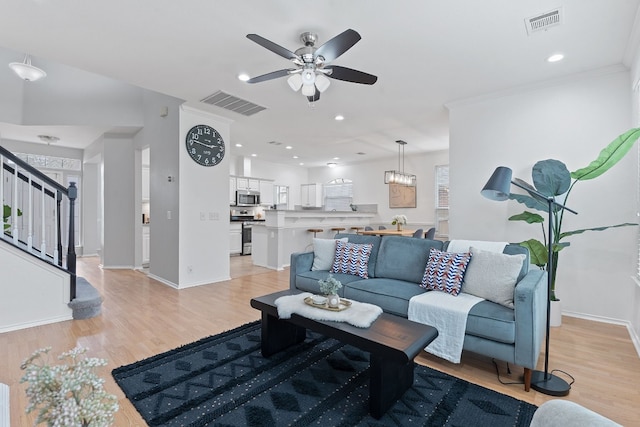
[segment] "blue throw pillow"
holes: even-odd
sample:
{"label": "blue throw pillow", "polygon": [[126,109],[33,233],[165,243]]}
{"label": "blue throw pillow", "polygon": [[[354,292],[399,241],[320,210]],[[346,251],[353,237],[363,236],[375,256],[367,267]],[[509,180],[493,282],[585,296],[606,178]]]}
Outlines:
{"label": "blue throw pillow", "polygon": [[334,262],[330,272],[333,273],[341,273],[359,276],[360,277],[366,279],[368,278],[368,263],[373,245],[371,244],[358,244],[339,241],[336,241],[336,246]]}
{"label": "blue throw pillow", "polygon": [[459,294],[467,267],[472,256],[470,252],[458,253],[450,252],[446,252],[431,248],[421,285],[420,286],[428,290],[435,290],[445,292],[455,296]]}

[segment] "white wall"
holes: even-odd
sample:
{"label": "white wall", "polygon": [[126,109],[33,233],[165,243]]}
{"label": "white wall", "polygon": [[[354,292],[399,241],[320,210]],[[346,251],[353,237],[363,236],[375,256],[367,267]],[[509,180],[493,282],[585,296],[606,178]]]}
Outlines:
{"label": "white wall", "polygon": [[[630,80],[628,71],[612,69],[578,76],[562,81],[492,97],[456,103],[450,106],[450,233],[452,238],[479,239],[517,242],[533,237],[542,239],[539,226],[507,221],[508,216],[524,211],[523,206],[513,201],[498,203],[483,198],[479,192],[495,168],[500,165],[512,167],[515,176],[530,181],[531,168],[536,161],[551,158],[565,162],[570,171],[587,166],[610,141],[631,127]],[[637,229],[625,228],[574,236],[567,239],[572,245],[561,253],[557,281],[557,290],[565,312],[592,317],[628,321],[632,319],[635,285],[631,279],[637,260],[636,240]],[[563,229],[569,230],[636,221],[636,182],[638,174],[637,160],[630,154],[606,174],[594,180],[577,183],[567,204],[580,213],[576,217],[566,214]]]}
{"label": "white wall", "polygon": [[[407,216],[410,228],[412,224],[431,225],[435,223],[435,166],[449,164],[449,158],[448,151],[435,151],[435,152],[405,155],[405,172],[415,174],[417,179],[416,194],[416,208],[389,208],[389,190],[388,185],[384,184],[384,171],[398,169],[397,156],[391,156],[387,159],[379,160],[348,165],[339,165],[333,168],[325,167],[309,169],[309,183],[315,182],[326,183],[335,178],[347,178],[353,180],[354,204],[377,204],[379,216],[372,222],[391,223],[391,217],[397,214],[403,214]],[[300,187],[292,189],[299,197]]]}
{"label": "white wall", "polygon": [[[224,140],[226,151],[232,145],[229,120],[215,115],[183,106],[180,112],[180,122],[179,141],[175,147],[180,171],[177,185],[179,189],[179,217],[173,219],[179,223],[178,247],[179,271],[178,287],[182,288],[226,280],[230,279],[229,266],[229,171],[230,156],[225,155],[223,161],[215,166],[205,167],[194,162],[187,153],[185,146],[185,138],[190,128],[198,124],[209,125],[218,131]],[[152,166],[154,151],[152,147]]]}

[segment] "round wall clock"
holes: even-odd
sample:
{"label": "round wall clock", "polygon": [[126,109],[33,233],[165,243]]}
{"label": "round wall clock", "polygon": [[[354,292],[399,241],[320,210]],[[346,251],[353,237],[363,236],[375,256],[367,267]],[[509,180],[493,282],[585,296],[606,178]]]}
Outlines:
{"label": "round wall clock", "polygon": [[225,152],[225,145],[222,137],[215,129],[207,125],[200,124],[193,127],[189,130],[186,136],[186,149],[192,159],[197,163],[203,166],[214,166],[218,164],[223,160]]}

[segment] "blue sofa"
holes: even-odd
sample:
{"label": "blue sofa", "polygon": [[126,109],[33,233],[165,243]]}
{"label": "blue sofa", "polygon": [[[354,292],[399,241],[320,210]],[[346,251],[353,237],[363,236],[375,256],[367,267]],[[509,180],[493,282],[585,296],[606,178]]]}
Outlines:
{"label": "blue sofa", "polygon": [[[530,266],[528,249],[510,243],[504,250],[505,254],[525,254],[526,258],[520,271],[514,293],[514,309],[485,300],[475,305],[468,314],[463,349],[525,367],[525,390],[529,391],[532,372],[536,367],[545,331],[547,290],[545,271]],[[410,298],[427,291],[420,286],[431,248],[446,250],[448,243],[435,240],[390,236],[367,236],[351,234],[338,234],[336,238],[347,238],[350,243],[369,243],[373,245],[368,265],[369,278],[365,279],[353,275],[333,273],[333,276],[344,284],[339,293],[341,297],[379,305],[385,312],[406,318]],[[326,278],[329,271],[313,270],[314,252],[292,253],[290,268],[290,288],[319,294],[318,280]]]}

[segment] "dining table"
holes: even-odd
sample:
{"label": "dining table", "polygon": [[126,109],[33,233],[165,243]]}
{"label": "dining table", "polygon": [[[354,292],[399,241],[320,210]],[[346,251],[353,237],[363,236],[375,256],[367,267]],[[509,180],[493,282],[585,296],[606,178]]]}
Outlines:
{"label": "dining table", "polygon": [[391,236],[412,236],[416,230],[406,229],[399,230],[395,229],[385,229],[383,230],[359,230],[357,234],[366,235],[370,235]]}

